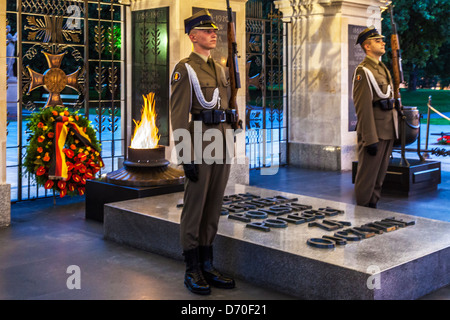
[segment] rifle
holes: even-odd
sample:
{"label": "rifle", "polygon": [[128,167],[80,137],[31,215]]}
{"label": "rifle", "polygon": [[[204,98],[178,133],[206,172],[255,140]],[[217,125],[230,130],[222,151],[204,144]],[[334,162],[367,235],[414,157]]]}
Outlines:
{"label": "rifle", "polygon": [[389,7],[391,20],[392,32],[391,38],[392,60],[393,77],[394,93],[394,98],[399,109],[401,110],[403,106],[402,107],[400,92],[400,83],[404,82],[402,66],[399,40],[399,36],[398,36],[396,24],[394,20],[393,9],[393,3]]}
{"label": "rifle", "polygon": [[233,20],[232,14],[232,10],[230,6],[229,0],[227,0],[227,7],[228,19],[227,32],[228,52],[228,56],[227,65],[229,69],[229,73],[231,89],[231,96],[229,102],[229,108],[235,110],[236,116],[236,122],[232,125],[233,129],[242,129],[242,120],[239,119],[239,113],[236,99],[238,90],[241,86],[238,65],[238,55],[235,30],[235,26]]}
{"label": "rifle", "polygon": [[392,2],[389,6],[392,30],[391,39],[392,61],[393,79],[395,106],[397,111],[400,118],[399,124],[401,148],[401,157],[402,159],[401,164],[405,163],[406,166],[410,166],[408,162],[405,155],[406,149],[406,117],[403,111],[403,106],[401,101],[400,88],[400,83],[404,82],[402,66],[401,59],[400,47],[396,24],[394,20],[393,7]]}

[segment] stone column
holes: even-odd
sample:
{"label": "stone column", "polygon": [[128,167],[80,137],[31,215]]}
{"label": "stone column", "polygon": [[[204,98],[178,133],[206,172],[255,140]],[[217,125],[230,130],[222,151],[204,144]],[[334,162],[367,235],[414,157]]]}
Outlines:
{"label": "stone column", "polygon": [[0,55],[0,71],[0,227],[4,227],[10,225],[10,204],[11,200],[10,195],[10,185],[6,183],[6,122],[7,118],[6,87],[7,83],[6,78],[6,35],[5,31],[6,21],[6,0],[0,0],[0,31]]}
{"label": "stone column", "polygon": [[356,132],[351,127],[354,123],[351,98],[351,82],[349,85],[349,73],[354,72],[354,66],[349,71],[349,50],[353,50],[355,39],[350,32],[356,29],[374,25],[380,30],[380,7],[385,2],[376,0],[335,1],[331,0],[292,1],[283,0],[274,2],[283,14],[283,19],[287,22],[288,34],[287,60],[289,65],[287,94],[289,102],[289,164],[301,167],[328,170],[351,170],[352,161],[356,160]]}
{"label": "stone column", "polygon": [[[131,0],[131,11],[143,10],[156,8],[169,7],[170,21],[169,46],[169,55],[170,63],[169,70],[172,71],[177,63],[182,59],[188,56],[192,50],[192,45],[184,30],[184,20],[188,17],[192,15],[192,8],[206,8],[212,10],[220,10],[226,12],[226,1],[206,0],[193,0],[189,1],[177,0]],[[245,4],[247,0],[231,0],[230,5],[236,14],[235,25],[239,56],[238,62],[239,66],[241,83],[242,88],[238,92],[237,102],[239,107],[239,115],[245,124],[245,51],[246,47],[245,18]],[[241,132],[237,137],[236,141],[235,156],[233,160],[229,183],[232,184],[236,183],[249,184],[249,171],[248,160],[245,155],[245,132]],[[172,138],[171,145],[166,150],[166,158],[170,160],[173,147]],[[217,21],[222,25],[226,26],[226,21]],[[226,38],[221,40],[226,42]]]}

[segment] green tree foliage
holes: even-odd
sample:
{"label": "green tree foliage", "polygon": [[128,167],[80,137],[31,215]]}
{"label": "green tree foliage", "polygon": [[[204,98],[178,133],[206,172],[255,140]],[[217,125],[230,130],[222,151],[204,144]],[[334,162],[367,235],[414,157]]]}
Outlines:
{"label": "green tree foliage", "polygon": [[[450,10],[450,0],[392,0],[394,7],[394,19],[397,26],[397,30],[400,40],[400,44],[405,81],[408,81],[410,90],[415,90],[419,74],[429,78],[437,75],[441,80],[441,85],[448,83],[450,76],[449,63],[450,65],[450,56],[448,52],[450,45],[450,20],[448,17]],[[382,14],[382,27],[383,33],[386,37],[388,51],[384,58],[389,65],[391,56],[390,45],[390,38],[392,31],[390,14],[388,10]]]}
{"label": "green tree foliage", "polygon": [[438,58],[430,61],[425,68],[425,76],[428,77],[434,76],[436,75],[440,77],[441,87],[445,87],[450,85],[450,41],[448,38],[447,41],[441,46],[439,51]]}

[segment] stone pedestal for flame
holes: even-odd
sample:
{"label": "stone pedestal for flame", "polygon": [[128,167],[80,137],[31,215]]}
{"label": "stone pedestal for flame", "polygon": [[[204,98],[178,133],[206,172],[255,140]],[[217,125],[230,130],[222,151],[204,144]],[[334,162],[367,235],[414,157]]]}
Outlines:
{"label": "stone pedestal for flame", "polygon": [[157,148],[151,149],[138,149],[128,148],[128,159],[123,163],[124,167],[116,171],[107,174],[106,182],[122,185],[137,187],[145,187],[166,185],[179,184],[184,182],[184,171],[169,167],[170,162],[164,158],[165,154],[165,146],[158,146]]}
{"label": "stone pedestal for flame", "polygon": [[154,149],[136,149],[128,148],[128,156],[121,169],[108,173],[106,177],[106,181],[88,180],[86,184],[86,197],[85,218],[103,222],[104,205],[108,203],[152,196],[176,192],[184,191],[184,171],[175,169],[169,166],[170,162],[164,158],[165,152],[165,146],[160,146]]}

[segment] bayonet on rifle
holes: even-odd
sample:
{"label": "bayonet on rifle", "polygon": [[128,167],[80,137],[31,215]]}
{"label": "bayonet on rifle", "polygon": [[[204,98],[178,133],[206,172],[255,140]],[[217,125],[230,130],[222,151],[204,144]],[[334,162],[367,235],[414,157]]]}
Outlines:
{"label": "bayonet on rifle", "polygon": [[389,8],[391,20],[392,32],[391,38],[392,60],[393,75],[394,89],[394,97],[401,107],[400,87],[400,83],[404,82],[402,66],[402,62],[400,49],[399,38],[397,32],[397,28],[394,20],[393,9],[393,4],[389,4]]}
{"label": "bayonet on rifle", "polygon": [[239,126],[242,130],[242,122],[239,118],[237,102],[236,100],[237,96],[237,91],[241,86],[238,65],[237,45],[236,41],[235,26],[233,20],[232,14],[232,10],[230,6],[229,0],[227,0],[227,6],[228,20],[227,31],[228,53],[228,57],[227,64],[229,71],[230,82],[231,90],[231,95],[229,103],[229,108],[235,110],[237,117],[238,121],[232,126],[236,130]]}

